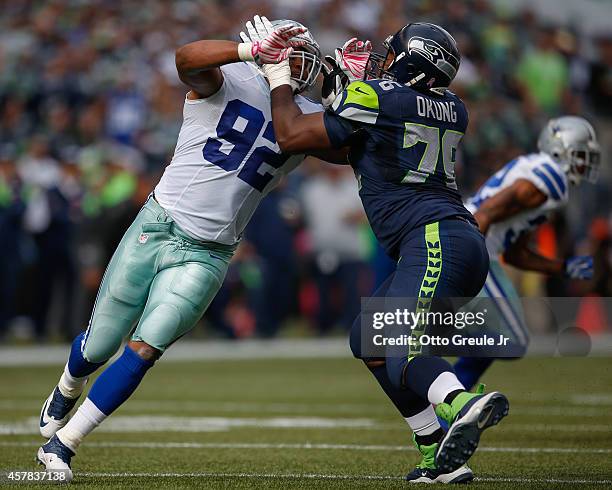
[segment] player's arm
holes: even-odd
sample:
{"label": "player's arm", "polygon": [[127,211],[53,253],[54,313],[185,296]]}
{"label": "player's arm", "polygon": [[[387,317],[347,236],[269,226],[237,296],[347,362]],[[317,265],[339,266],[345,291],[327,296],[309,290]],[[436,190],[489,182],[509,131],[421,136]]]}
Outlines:
{"label": "player's arm", "polygon": [[[379,108],[378,94],[374,88],[365,82],[357,81],[348,85],[337,98],[333,105],[323,113],[303,114],[293,100],[288,82],[279,83],[274,74],[267,76],[271,83],[272,116],[276,138],[282,151],[290,153],[309,153],[347,148],[360,136],[367,137],[370,126],[376,124]],[[326,155],[322,159],[328,159]]]}
{"label": "player's arm", "polygon": [[261,65],[265,63],[275,63],[287,59],[293,48],[301,46],[303,42],[290,40],[294,36],[305,31],[301,27],[283,26],[278,29],[267,32],[262,36],[247,42],[240,43],[220,40],[202,40],[187,44],[177,49],[175,56],[175,60],[179,78],[192,89],[188,97],[194,99],[207,97],[215,93],[221,88],[223,81],[223,75],[219,67],[223,65],[241,61],[250,61]]}
{"label": "player's arm", "polygon": [[521,269],[552,275],[557,274],[562,274],[569,278],[573,279],[590,280],[593,276],[593,257],[589,256],[577,256],[569,257],[565,260],[553,259],[543,256],[532,250],[529,245],[531,236],[531,233],[523,233],[511,246],[504,254],[504,260],[509,264]]}
{"label": "player's arm", "polygon": [[307,156],[308,155],[315,157],[326,162],[341,165],[351,165],[348,156],[349,150],[348,146],[344,148],[337,149],[331,148],[333,149],[312,150],[307,152]]}
{"label": "player's arm", "polygon": [[239,43],[230,41],[218,40],[201,40],[184,45],[177,49],[175,56],[175,60],[179,78],[192,89],[188,97],[194,99],[209,97],[221,88],[224,78],[219,66],[241,61],[238,51]]}
{"label": "player's arm", "polygon": [[324,112],[319,112],[304,114],[296,103],[292,90],[289,85],[283,85],[271,91],[272,116],[276,139],[280,149],[284,153],[304,153],[328,162],[338,164],[348,164],[348,147],[336,148],[331,143],[324,122]]}
{"label": "player's arm", "polygon": [[311,154],[315,151],[321,155],[321,150],[329,150],[333,148],[324,123],[324,113],[320,112],[309,114],[303,114],[294,99],[290,84],[282,84],[272,89],[271,95],[272,115],[275,135],[279,147],[283,153],[306,153]]}
{"label": "player's arm", "polygon": [[[318,156],[326,160],[338,163],[347,163],[348,148],[338,152],[337,148],[342,148],[356,129],[348,120],[340,121],[341,117],[337,117],[342,111],[331,107],[331,103],[344,91],[352,91],[350,82],[363,79],[363,71],[371,49],[369,41],[363,42],[353,38],[346,42],[343,47],[335,50],[336,58],[325,57],[332,69],[325,67],[323,98],[327,113],[303,115],[293,100],[292,92],[288,86],[290,73],[287,67],[277,66],[264,66],[271,88],[272,114],[276,138],[282,151],[290,153],[312,153],[318,150]],[[378,110],[378,99],[376,93],[369,86],[364,86],[365,92],[354,93],[351,100],[359,107],[360,95],[366,94],[367,100],[376,100],[375,108],[366,105],[366,110]],[[332,130],[326,124],[330,118],[335,119]],[[328,154],[331,148],[336,148],[334,154]],[[325,150],[323,156],[320,150]]]}
{"label": "player's arm", "polygon": [[543,256],[534,251],[530,248],[530,244],[532,233],[523,233],[506,251],[503,255],[505,262],[518,268],[523,270],[527,270],[551,275],[565,273],[565,261],[556,259],[551,259]]}
{"label": "player's arm", "polygon": [[518,179],[515,183],[483,202],[474,216],[478,223],[482,233],[486,234],[490,226],[495,223],[505,220],[527,210],[537,208],[546,202],[547,196],[531,182],[525,179]]}

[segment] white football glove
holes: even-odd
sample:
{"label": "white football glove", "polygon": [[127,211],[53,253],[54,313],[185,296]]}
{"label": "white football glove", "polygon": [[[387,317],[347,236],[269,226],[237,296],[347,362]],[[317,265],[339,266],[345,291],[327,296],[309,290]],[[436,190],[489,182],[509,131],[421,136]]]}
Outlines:
{"label": "white football glove", "polygon": [[248,21],[245,26],[249,34],[247,35],[244,31],[239,34],[243,42],[238,45],[238,53],[241,60],[246,61],[253,61],[261,66],[265,64],[277,64],[287,59],[292,53],[294,48],[305,45],[305,41],[290,39],[306,31],[301,27],[294,27],[290,25],[280,27],[275,30],[268,18],[256,15],[252,21]]}
{"label": "white football glove", "polygon": [[326,56],[325,60],[329,65],[329,67],[323,64],[322,69],[323,73],[322,98],[322,103],[325,108],[329,107],[340,93],[352,82],[358,80],[363,80],[365,68],[371,52],[372,46],[370,41],[361,41],[356,38],[352,38],[345,43],[341,48],[336,48],[334,52],[336,57]]}

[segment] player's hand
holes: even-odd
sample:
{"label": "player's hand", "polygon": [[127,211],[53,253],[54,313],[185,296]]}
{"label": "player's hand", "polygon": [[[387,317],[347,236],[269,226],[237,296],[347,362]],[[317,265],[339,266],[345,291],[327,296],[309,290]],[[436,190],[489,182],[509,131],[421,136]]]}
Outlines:
{"label": "player's hand", "polygon": [[323,80],[321,92],[322,102],[325,109],[332,105],[332,104],[337,97],[346,87],[351,82],[347,76],[339,66],[333,57],[326,55],[325,60],[329,66],[329,68],[324,62],[322,65]]}
{"label": "player's hand", "polygon": [[372,50],[372,46],[370,40],[362,41],[355,38],[351,38],[340,48],[336,48],[335,53],[335,60],[337,64],[341,68],[351,81],[363,80],[366,65]]}
{"label": "player's hand", "polygon": [[574,257],[571,257],[565,260],[565,275],[570,278],[575,279],[590,280],[593,276],[594,269],[593,264],[593,257],[589,256],[578,256]]}
{"label": "player's hand", "polygon": [[245,25],[248,35],[244,31],[239,34],[243,42],[239,47],[240,58],[246,61],[253,61],[259,65],[270,64],[276,64],[288,59],[294,48],[304,46],[306,41],[296,40],[292,40],[292,38],[307,31],[303,27],[285,26],[275,29],[267,18],[256,15],[253,20],[253,22],[249,21]]}
{"label": "player's hand", "polygon": [[356,38],[352,38],[345,43],[342,47],[335,50],[335,57],[330,56],[326,56],[325,60],[329,66],[323,64],[322,68],[323,74],[322,97],[322,103],[325,108],[329,107],[340,93],[353,81],[364,79],[364,72],[372,47],[370,41],[361,41]]}

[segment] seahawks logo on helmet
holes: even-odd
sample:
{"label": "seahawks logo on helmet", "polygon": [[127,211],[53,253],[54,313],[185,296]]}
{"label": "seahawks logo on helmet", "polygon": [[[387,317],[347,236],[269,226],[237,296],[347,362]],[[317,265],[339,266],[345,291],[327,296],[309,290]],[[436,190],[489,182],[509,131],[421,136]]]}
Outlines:
{"label": "seahawks logo on helmet", "polygon": [[[448,52],[437,43],[431,39],[427,39],[417,36],[410,38],[408,45],[408,51],[410,55],[414,52],[419,54],[429,61],[444,73],[452,80],[455,76],[457,71],[453,65],[446,59],[453,58],[453,55]],[[458,64],[458,60],[454,62]]]}

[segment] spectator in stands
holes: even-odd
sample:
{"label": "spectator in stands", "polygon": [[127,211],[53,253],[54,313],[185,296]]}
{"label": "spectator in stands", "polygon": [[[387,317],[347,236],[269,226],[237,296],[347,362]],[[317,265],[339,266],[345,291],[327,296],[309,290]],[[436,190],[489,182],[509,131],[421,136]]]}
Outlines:
{"label": "spectator in stands", "polygon": [[254,307],[257,333],[263,337],[271,337],[277,334],[282,324],[296,308],[298,265],[294,244],[296,232],[300,223],[301,213],[298,200],[288,192],[286,185],[279,185],[261,203],[250,222],[246,231],[246,238],[256,251],[261,275],[259,287],[254,291]]}
{"label": "spectator in stands", "polygon": [[315,275],[319,296],[318,329],[321,334],[327,333],[337,323],[347,330],[359,313],[360,305],[360,277],[366,252],[364,238],[361,232],[366,221],[352,170],[344,166],[325,165],[321,167],[320,172],[305,182],[302,191],[304,217],[311,241]]}
{"label": "spectator in stands", "polygon": [[546,26],[541,28],[537,38],[537,44],[533,47],[526,50],[517,66],[517,80],[524,99],[528,103],[547,113],[557,113],[561,108],[563,97],[569,85],[569,73],[567,61],[559,52],[556,45],[555,37],[556,31],[553,27]]}
{"label": "spectator in stands", "polygon": [[15,313],[14,307],[15,297],[19,282],[19,277],[22,270],[22,263],[20,250],[22,235],[21,221],[25,210],[25,204],[23,198],[23,187],[22,182],[17,173],[14,159],[14,149],[8,145],[2,145],[0,149],[0,343],[6,336],[9,323]]}

